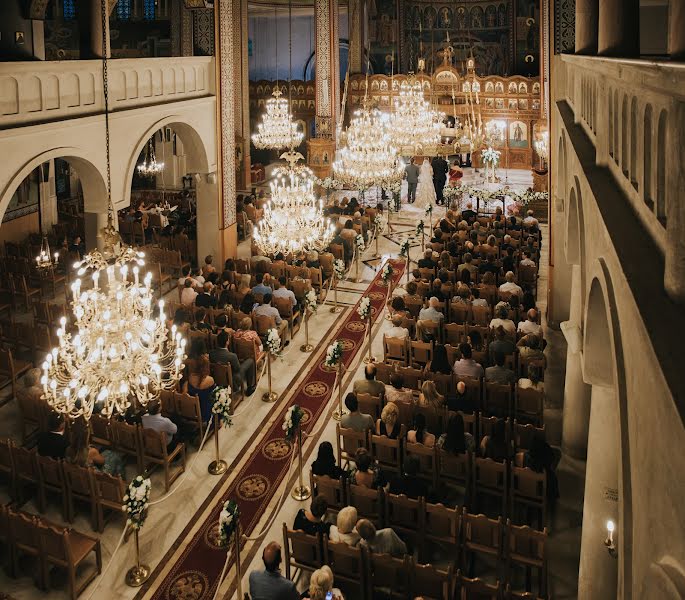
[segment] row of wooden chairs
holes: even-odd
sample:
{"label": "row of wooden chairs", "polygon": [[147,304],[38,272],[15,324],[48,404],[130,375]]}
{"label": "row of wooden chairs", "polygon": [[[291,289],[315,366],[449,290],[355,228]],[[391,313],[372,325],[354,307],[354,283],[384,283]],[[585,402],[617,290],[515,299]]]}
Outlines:
{"label": "row of wooden chairs", "polygon": [[73,522],[76,514],[76,502],[83,503],[89,506],[92,529],[102,532],[108,517],[120,515],[127,484],[122,479],[89,467],[82,467],[65,461],[39,455],[35,449],[30,450],[16,445],[9,440],[3,439],[0,443],[0,472],[4,473],[9,482],[11,496],[21,505],[29,499],[27,488],[34,490],[38,508],[41,513],[46,510],[49,495],[53,494],[60,499],[63,518],[69,522]]}
{"label": "row of wooden chairs", "polygon": [[[327,535],[315,536],[283,526],[286,575],[289,579],[298,571],[314,571],[327,563],[333,571],[336,584],[351,596],[371,600],[381,597],[410,600],[417,597],[439,600],[494,600],[545,597],[547,571],[546,532],[537,532],[526,527],[504,526],[501,521],[492,521],[481,515],[459,514],[440,505],[426,505],[430,518],[429,531],[425,532],[426,539],[441,546],[451,546],[457,556],[469,557],[482,553],[495,558],[500,572],[507,583],[507,595],[503,597],[504,587],[499,580],[492,586],[479,579],[462,576],[460,569],[454,575],[454,565],[450,564],[446,569],[439,569],[429,564],[420,564],[411,554],[401,557],[372,553],[365,545],[350,546],[343,542],[332,542]],[[515,581],[520,569],[526,572],[526,588],[531,582],[528,571],[533,568],[539,571],[541,597],[525,592],[513,592],[509,582]],[[505,530],[507,543],[505,547]]]}
{"label": "row of wooden chairs", "polygon": [[[10,573],[15,577],[19,575],[20,557],[28,555],[36,561],[38,568],[33,570],[34,580],[42,590],[50,590],[50,567],[58,567],[67,571],[68,586],[70,598],[75,600],[82,591],[101,573],[102,565],[101,547],[98,539],[72,529],[59,526],[45,519],[21,512],[16,512],[10,507],[0,505],[0,540],[7,544],[10,550]],[[96,562],[77,579],[79,567],[87,563],[92,552]]]}

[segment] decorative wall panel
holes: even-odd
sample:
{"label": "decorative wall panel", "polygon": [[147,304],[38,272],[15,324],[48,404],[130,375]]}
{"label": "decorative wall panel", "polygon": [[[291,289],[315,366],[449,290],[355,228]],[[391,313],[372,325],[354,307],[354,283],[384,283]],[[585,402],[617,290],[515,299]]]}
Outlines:
{"label": "decorative wall panel", "polygon": [[554,53],[558,54],[566,52],[574,52],[575,46],[575,0],[555,0],[554,9]]}

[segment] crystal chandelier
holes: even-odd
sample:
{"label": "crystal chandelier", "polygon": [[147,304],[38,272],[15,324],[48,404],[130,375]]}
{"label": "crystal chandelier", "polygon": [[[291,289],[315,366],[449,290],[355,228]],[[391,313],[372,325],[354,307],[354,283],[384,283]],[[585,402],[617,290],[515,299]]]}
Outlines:
{"label": "crystal chandelier", "polygon": [[59,253],[55,252],[52,256],[47,237],[43,235],[41,243],[41,249],[39,254],[35,258],[36,266],[39,271],[48,271],[57,266],[59,258]]}
{"label": "crystal chandelier", "polygon": [[[76,330],[73,334],[67,331],[66,318],[62,317],[57,334],[60,343],[45,359],[41,381],[48,404],[55,410],[72,418],[83,417],[89,419],[94,410],[107,417],[124,413],[129,406],[144,407],[164,390],[173,388],[179,380],[185,357],[185,341],[173,326],[169,337],[162,300],[159,304],[159,315],[153,315],[154,292],[151,287],[152,274],[148,273],[141,284],[138,273],[144,264],[142,253],[127,246],[112,260],[107,260],[99,251],[94,251],[75,264],[79,276],[71,286],[73,296],[72,309]],[[93,288],[81,291],[81,277],[91,271]],[[100,281],[103,276],[107,279],[103,288]]]}
{"label": "crystal chandelier", "polygon": [[257,149],[280,149],[298,145],[304,140],[304,133],[299,131],[297,123],[293,122],[288,100],[282,97],[280,90],[276,87],[271,98],[266,103],[266,111],[263,117],[263,122],[257,125],[257,133],[252,135],[252,141]]}
{"label": "crystal chandelier", "polygon": [[146,148],[145,157],[142,163],[137,168],[140,175],[148,177],[153,176],[161,172],[164,168],[164,162],[157,162],[152,139],[149,139]]}
{"label": "crystal chandelier", "polygon": [[391,117],[392,142],[407,154],[421,153],[425,147],[434,147],[440,144],[442,124],[445,115],[432,109],[430,102],[425,99],[422,84],[411,72],[409,78],[400,84],[399,96],[395,101],[394,112]]}
{"label": "crystal chandelier", "polygon": [[364,190],[376,185],[387,187],[402,178],[404,173],[404,165],[398,155],[398,148],[393,144],[389,130],[388,117],[377,110],[366,107],[356,111],[346,132],[340,137],[344,137],[344,145],[339,148],[337,157],[333,164],[333,169],[338,180],[354,189]]}
{"label": "crystal chandelier", "polygon": [[314,177],[310,169],[296,163],[304,157],[291,149],[280,157],[288,161],[288,167],[276,170],[275,179],[271,184],[271,200],[265,207],[263,218],[254,229],[254,239],[261,252],[266,255],[296,253],[300,251],[323,251],[329,244],[335,232],[335,227],[323,215],[323,200],[317,200],[314,191]]}

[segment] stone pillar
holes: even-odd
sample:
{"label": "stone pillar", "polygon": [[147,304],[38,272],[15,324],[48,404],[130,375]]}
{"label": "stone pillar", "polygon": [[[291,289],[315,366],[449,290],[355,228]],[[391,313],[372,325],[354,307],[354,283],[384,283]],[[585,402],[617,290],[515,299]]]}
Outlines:
{"label": "stone pillar", "polygon": [[668,51],[671,58],[678,60],[685,60],[685,0],[669,0],[669,7],[668,19],[669,27]]}
{"label": "stone pillar", "polygon": [[[217,142],[218,150],[217,164],[220,172],[212,177],[219,177],[220,185],[213,198],[207,198],[207,204],[218,203],[215,222],[209,224],[210,230],[203,231],[203,235],[211,236],[218,226],[221,241],[220,250],[213,253],[215,258],[220,257],[220,264],[229,256],[235,256],[237,244],[236,203],[235,134],[235,107],[241,100],[236,94],[236,86],[234,69],[236,32],[240,25],[235,19],[234,10],[234,0],[215,0],[214,7],[215,45],[217,91],[217,119],[220,138]],[[201,196],[211,196],[210,190],[205,193],[198,189],[198,216],[202,210],[208,210],[214,215],[213,208],[200,205]]]}
{"label": "stone pillar", "polygon": [[558,329],[561,323],[569,319],[570,311],[571,279],[571,269],[566,260],[564,249],[564,238],[566,227],[564,215],[565,215],[564,199],[558,196],[565,191],[553,190],[550,199],[551,230],[550,249],[550,256],[551,262],[549,270],[548,309],[548,322],[551,327]]}
{"label": "stone pillar", "polygon": [[575,54],[596,54],[598,45],[599,0],[576,0],[575,7]]}
{"label": "stone pillar", "polygon": [[80,37],[80,59],[82,60],[103,58],[103,36],[105,37],[106,43],[106,56],[110,57],[111,54],[110,47],[109,14],[105,20],[105,26],[103,32],[102,7],[102,0],[87,0],[79,3],[78,17]]}
{"label": "stone pillar", "polygon": [[247,0],[234,0],[234,17],[238,26],[235,32],[234,55],[234,70],[235,76],[234,81],[236,98],[235,109],[236,162],[236,185],[238,190],[249,191],[251,184],[250,127],[249,102],[248,36],[248,5]]}
{"label": "stone pillar", "polygon": [[[100,230],[106,226],[107,226],[107,212],[84,212],[85,238],[85,243],[86,251],[90,251],[94,249],[103,250],[104,245],[102,237],[100,235]],[[116,217],[114,223],[118,229],[118,223]]]}
{"label": "stone pillar", "polygon": [[632,551],[622,546],[618,499],[619,482],[619,431],[618,410],[614,389],[593,385],[592,390],[590,430],[585,483],[580,562],[578,586],[578,598],[584,600],[603,600],[618,598],[618,559],[610,556],[604,542],[607,536],[606,522],[613,519],[615,525],[614,539],[619,553]]}
{"label": "stone pillar", "polygon": [[217,201],[218,195],[218,187],[216,174],[201,174],[199,179],[196,183],[197,215],[197,231],[203,233],[197,237],[198,264],[203,264],[204,257],[211,254],[215,257],[222,256],[221,250],[222,242],[217,223],[220,223],[220,207]]}
{"label": "stone pillar", "polygon": [[[685,306],[685,237],[682,233],[685,229],[685,203],[679,200],[680,195],[685,187],[685,154],[680,152],[666,154],[666,201],[668,214],[667,229],[667,242],[670,248],[665,257],[665,265],[664,284],[669,297],[675,302]],[[685,144],[685,101],[674,101],[675,107],[670,116],[671,125],[668,127],[672,141],[667,143],[667,147],[683,148],[680,144]]]}
{"label": "stone pillar", "polygon": [[349,0],[348,5],[348,10],[349,64],[351,74],[359,74],[363,72],[364,68],[364,59],[363,55],[364,43],[363,36],[365,0]]}
{"label": "stone pillar", "polygon": [[639,30],[639,0],[601,0],[599,6],[598,54],[606,56],[629,57],[639,56],[640,49]]}
{"label": "stone pillar", "polygon": [[55,163],[53,158],[47,164],[47,169],[41,169],[41,176],[39,182],[39,207],[41,219],[42,233],[49,234],[52,229],[52,225],[58,222],[56,186],[55,179]]}
{"label": "stone pillar", "polygon": [[330,174],[334,157],[336,128],[340,103],[339,33],[339,13],[338,0],[315,0],[316,58],[317,56],[315,85],[316,109],[316,139],[308,141],[308,163],[318,177],[324,177]]}

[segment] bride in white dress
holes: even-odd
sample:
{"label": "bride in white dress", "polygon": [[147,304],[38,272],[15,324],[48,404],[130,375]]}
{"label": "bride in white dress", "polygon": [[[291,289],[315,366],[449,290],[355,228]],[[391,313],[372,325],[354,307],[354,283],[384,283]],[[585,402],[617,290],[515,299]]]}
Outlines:
{"label": "bride in white dress", "polygon": [[433,171],[430,162],[424,158],[420,170],[415,203],[414,206],[425,209],[429,204],[436,205],[436,194],[433,182]]}

